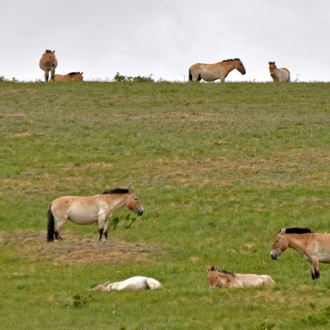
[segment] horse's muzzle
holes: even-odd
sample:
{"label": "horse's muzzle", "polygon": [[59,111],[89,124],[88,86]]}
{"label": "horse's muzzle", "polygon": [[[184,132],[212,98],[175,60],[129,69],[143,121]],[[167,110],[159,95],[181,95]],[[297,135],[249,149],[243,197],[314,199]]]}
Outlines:
{"label": "horse's muzzle", "polygon": [[273,260],[277,260],[278,258],[277,254],[276,254],[272,252],[271,251],[270,255]]}
{"label": "horse's muzzle", "polygon": [[139,208],[136,210],[136,214],[139,216],[143,215],[144,211],[144,209],[143,208]]}

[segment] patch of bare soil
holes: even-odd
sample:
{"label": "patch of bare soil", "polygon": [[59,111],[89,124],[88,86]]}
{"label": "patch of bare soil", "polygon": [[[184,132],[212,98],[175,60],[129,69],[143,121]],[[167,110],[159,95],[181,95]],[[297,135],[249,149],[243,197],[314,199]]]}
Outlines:
{"label": "patch of bare soil", "polygon": [[95,236],[81,235],[71,235],[66,233],[62,241],[57,241],[49,243],[46,242],[46,232],[17,232],[13,234],[0,233],[0,247],[9,246],[19,250],[19,256],[32,261],[42,259],[52,261],[56,264],[99,264],[125,262],[131,261],[138,262],[146,262],[150,253],[144,244],[127,242],[114,237],[109,236],[107,241],[98,242]]}

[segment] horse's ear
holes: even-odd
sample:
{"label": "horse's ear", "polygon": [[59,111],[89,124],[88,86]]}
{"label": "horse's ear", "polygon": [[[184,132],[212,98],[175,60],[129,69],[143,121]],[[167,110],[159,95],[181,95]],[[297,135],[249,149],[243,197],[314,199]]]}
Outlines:
{"label": "horse's ear", "polygon": [[208,266],[206,266],[206,271],[209,272],[211,268]]}
{"label": "horse's ear", "polygon": [[79,73],[82,75],[83,73],[84,72]]}
{"label": "horse's ear", "polygon": [[130,185],[128,188],[128,192],[131,193],[133,193],[133,191]]}

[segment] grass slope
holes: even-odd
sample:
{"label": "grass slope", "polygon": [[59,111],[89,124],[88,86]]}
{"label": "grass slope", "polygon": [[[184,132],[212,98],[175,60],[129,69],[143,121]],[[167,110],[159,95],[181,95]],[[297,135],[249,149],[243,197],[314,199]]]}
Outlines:
{"label": "grass slope", "polygon": [[[277,230],[285,226],[302,226],[324,232],[329,230],[330,93],[328,83],[229,83],[223,84],[104,82],[64,83],[26,83],[0,82],[0,151],[0,240],[1,288],[0,315],[3,329],[207,329],[323,329],[330,324],[330,305],[328,298],[330,283],[330,266],[321,265],[321,280],[312,281],[307,264],[295,250],[288,251],[275,263],[268,255]],[[120,221],[116,230],[111,231],[107,242],[97,243],[97,226],[80,227],[67,222],[63,231],[64,242],[46,244],[46,210],[51,200],[63,195],[92,195],[112,187],[126,187],[131,184],[145,208],[145,214],[138,219],[126,209],[117,210],[115,217]],[[270,274],[277,283],[277,287],[237,290],[208,290],[205,265],[215,265],[232,271]],[[135,275],[146,275],[158,279],[167,290],[154,292],[116,292],[109,294],[87,291],[95,285],[110,280],[117,281]],[[131,226],[127,225],[130,220],[136,220]]]}

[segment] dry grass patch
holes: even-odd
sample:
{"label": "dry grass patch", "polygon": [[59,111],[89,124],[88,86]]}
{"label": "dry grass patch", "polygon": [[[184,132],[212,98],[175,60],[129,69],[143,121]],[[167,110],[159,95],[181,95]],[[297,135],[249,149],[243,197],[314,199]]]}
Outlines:
{"label": "dry grass patch", "polygon": [[118,263],[125,263],[133,261],[146,263],[150,262],[149,258],[152,248],[142,243],[132,243],[121,240],[115,237],[110,237],[107,241],[97,242],[95,236],[87,235],[71,235],[66,233],[64,240],[51,243],[46,243],[46,232],[17,232],[10,234],[2,232],[0,235],[0,247],[9,246],[19,250],[19,254],[21,258],[32,261],[36,261],[42,259],[54,262],[54,264],[67,264],[71,265],[84,264],[100,264],[104,265]]}

